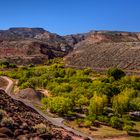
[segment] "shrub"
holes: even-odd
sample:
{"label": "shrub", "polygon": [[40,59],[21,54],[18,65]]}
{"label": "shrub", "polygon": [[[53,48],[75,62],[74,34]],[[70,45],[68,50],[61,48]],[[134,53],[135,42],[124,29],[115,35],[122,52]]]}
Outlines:
{"label": "shrub", "polygon": [[112,68],[107,71],[108,76],[110,76],[114,77],[115,80],[117,80],[125,76],[125,73],[120,69],[116,68]]}
{"label": "shrub", "polygon": [[87,127],[93,126],[92,125],[92,121],[88,120],[85,120],[84,122],[84,126]]}
{"label": "shrub", "polygon": [[1,122],[1,124],[7,127],[11,127],[9,128],[13,127],[14,121],[13,122],[12,118],[8,117],[10,118],[4,117]]}
{"label": "shrub", "polygon": [[75,80],[77,80],[77,82],[83,82],[92,83],[92,80],[90,78],[86,77],[79,77]]}
{"label": "shrub", "polygon": [[27,82],[23,83],[20,87],[21,89],[30,88],[34,88],[33,84],[29,82]]}
{"label": "shrub", "polygon": [[120,119],[121,118],[119,118],[115,116],[114,116],[112,117],[111,117],[110,121],[110,125],[115,128],[122,129],[123,124]]}
{"label": "shrub", "polygon": [[88,75],[92,72],[92,69],[88,68],[87,68],[83,70],[83,74]]}
{"label": "shrub", "polygon": [[71,68],[67,68],[66,71],[66,77],[71,77],[75,75],[76,74],[76,70],[75,70]]}
{"label": "shrub", "polygon": [[97,117],[95,113],[94,115],[89,115],[84,118],[87,120],[89,120],[93,122],[95,121]]}
{"label": "shrub", "polygon": [[42,98],[41,101],[46,107],[48,103],[48,98]]}
{"label": "shrub", "polygon": [[5,111],[1,109],[0,110],[0,120],[4,119],[3,118],[8,116],[6,112],[7,111]]}
{"label": "shrub", "polygon": [[41,123],[36,125],[33,127],[37,132],[38,132],[42,134],[47,132],[47,128],[45,124]]}
{"label": "shrub", "polygon": [[96,118],[101,122],[104,122],[109,123],[109,118],[107,116],[101,115]]}
{"label": "shrub", "polygon": [[54,87],[54,89],[52,89],[52,92],[57,94],[57,96],[60,92],[60,94],[65,92],[69,92],[72,91],[72,87],[68,84],[66,83],[62,83],[62,84]]}
{"label": "shrub", "polygon": [[8,68],[10,64],[8,61],[1,61],[0,64],[3,68]]}
{"label": "shrub", "polygon": [[17,65],[12,63],[8,66],[11,68],[17,68]]}
{"label": "shrub", "polygon": [[124,130],[128,132],[133,130],[133,127],[129,125],[124,125],[123,127],[123,131]]}
{"label": "shrub", "polygon": [[6,68],[17,68],[16,64],[10,63],[7,61],[1,61],[0,64],[1,67]]}
{"label": "shrub", "polygon": [[36,65],[32,64],[29,64],[28,67],[34,67]]}

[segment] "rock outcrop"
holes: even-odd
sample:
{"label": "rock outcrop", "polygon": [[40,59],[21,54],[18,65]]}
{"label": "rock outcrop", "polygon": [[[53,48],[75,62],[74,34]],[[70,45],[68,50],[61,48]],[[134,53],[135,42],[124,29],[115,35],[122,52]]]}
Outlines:
{"label": "rock outcrop", "polygon": [[60,127],[57,127],[53,125],[36,112],[35,110],[27,106],[21,102],[13,99],[6,94],[3,90],[0,90],[0,139],[7,140],[23,140],[27,139],[31,140],[83,140],[85,139],[72,133]]}
{"label": "rock outcrop", "polygon": [[64,38],[56,34],[51,33],[41,28],[11,28],[8,30],[0,30],[0,60],[7,60],[14,63],[19,64],[31,64],[29,63],[38,64],[43,63],[50,59],[58,57],[62,57],[64,56],[72,49],[65,40]]}

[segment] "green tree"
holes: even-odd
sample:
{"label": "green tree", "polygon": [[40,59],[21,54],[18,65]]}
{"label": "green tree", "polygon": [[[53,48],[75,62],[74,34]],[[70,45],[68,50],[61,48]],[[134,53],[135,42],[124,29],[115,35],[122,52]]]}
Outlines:
{"label": "green tree", "polygon": [[133,98],[130,102],[131,109],[136,110],[140,110],[140,97],[136,97],[138,98]]}
{"label": "green tree", "polygon": [[134,89],[125,89],[125,90],[121,92],[121,93],[116,96],[113,97],[113,106],[112,107],[115,113],[117,114],[121,114],[121,115],[125,112],[129,110],[130,106],[130,100],[134,98],[136,95],[136,93]]}
{"label": "green tree", "polygon": [[83,106],[87,106],[89,102],[90,101],[86,98],[88,97],[86,97],[82,95],[81,95],[77,101],[74,102],[76,102],[76,106],[80,107],[82,109]]}
{"label": "green tree", "polygon": [[50,110],[51,112],[58,113],[60,115],[64,115],[68,113],[70,110],[71,112],[73,107],[71,99],[63,97],[58,96],[56,97],[52,97],[48,98],[47,105],[47,106]]}
{"label": "green tree", "polygon": [[115,68],[110,68],[107,72],[108,76],[110,76],[114,77],[115,81],[116,80],[120,79],[125,76],[125,74],[121,69]]}
{"label": "green tree", "polygon": [[103,113],[103,110],[104,108],[107,104],[107,96],[105,95],[99,96],[95,94],[90,100],[89,110],[89,114],[91,115],[95,114],[99,115]]}

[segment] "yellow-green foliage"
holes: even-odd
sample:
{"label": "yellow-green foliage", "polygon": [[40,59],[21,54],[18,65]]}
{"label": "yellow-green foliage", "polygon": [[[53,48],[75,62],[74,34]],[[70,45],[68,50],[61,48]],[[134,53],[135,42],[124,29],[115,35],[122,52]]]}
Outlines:
{"label": "yellow-green foliage", "polygon": [[130,107],[130,101],[134,98],[135,98],[137,94],[135,90],[133,89],[128,89],[128,88],[124,90],[119,94],[113,97],[113,110],[114,110],[116,114],[123,114],[124,112],[129,111]]}
{"label": "yellow-green foliage", "polygon": [[103,110],[104,108],[107,104],[107,96],[105,95],[100,96],[95,94],[90,100],[89,111],[90,114],[97,114],[98,115],[103,113]]}
{"label": "yellow-green foliage", "polygon": [[[76,113],[83,113],[88,116],[89,114],[92,119],[95,114],[97,120],[109,123],[109,121],[112,126],[116,125],[122,129],[124,120],[123,121],[120,117],[127,112],[131,111],[140,110],[140,77],[136,76],[126,76],[122,70],[115,69],[111,69],[108,74],[109,75],[105,75],[97,74],[93,73],[91,69],[78,70],[70,68],[64,68],[63,64],[59,62],[55,62],[51,61],[48,65],[32,67],[31,66],[21,67],[14,69],[6,71],[0,71],[0,75],[5,75],[18,80],[18,86],[22,89],[29,87],[37,89],[39,88],[43,88],[49,91],[50,97],[46,98],[42,98],[42,102],[46,108],[50,109],[50,111],[54,112],[60,115],[73,115]],[[116,120],[122,120],[122,125],[119,124],[121,123]],[[91,124],[87,120],[87,126]],[[128,129],[127,123],[124,129]]]}

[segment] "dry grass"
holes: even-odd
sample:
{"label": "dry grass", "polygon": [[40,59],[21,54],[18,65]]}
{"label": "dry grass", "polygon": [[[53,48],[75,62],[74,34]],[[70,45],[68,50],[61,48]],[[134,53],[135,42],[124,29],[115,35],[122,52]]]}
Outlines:
{"label": "dry grass", "polygon": [[[67,123],[67,124],[73,128],[80,131],[85,133],[95,138],[100,139],[114,137],[127,136],[127,133],[124,131],[118,130],[111,127],[101,125],[101,126],[100,128],[94,127],[93,128],[91,131],[89,128],[81,127],[77,127],[79,126],[75,123],[77,122],[72,121]],[[93,130],[94,129],[96,130]]]}
{"label": "dry grass", "polygon": [[[128,137],[127,132],[120,130],[115,129],[111,127],[100,125],[102,126],[98,128],[96,127],[92,127],[96,130],[91,130],[88,128],[82,127],[78,127],[78,126],[75,121],[70,121],[65,123],[67,124],[67,125],[73,128],[89,135],[95,138],[95,140],[140,140],[140,137],[129,136]],[[136,130],[140,131],[140,122],[135,122],[136,124],[134,128],[134,129],[138,129]]]}

